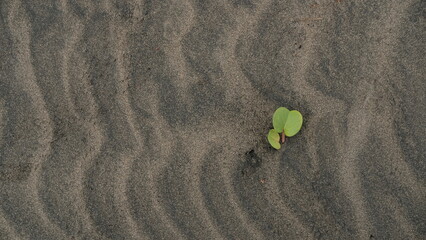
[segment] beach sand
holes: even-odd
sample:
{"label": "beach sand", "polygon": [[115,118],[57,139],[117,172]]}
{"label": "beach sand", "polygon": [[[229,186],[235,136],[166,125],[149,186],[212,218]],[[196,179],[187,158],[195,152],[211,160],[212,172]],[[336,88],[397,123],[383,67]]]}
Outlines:
{"label": "beach sand", "polygon": [[[186,0],[150,1],[139,0],[66,1],[2,0],[0,4],[0,239],[28,239],[47,240],[70,239],[243,239],[426,239],[426,123],[425,0],[352,1],[348,0],[311,1],[233,0],[203,1]],[[274,110],[281,106],[298,110],[304,115],[304,125],[297,135],[288,139],[280,151],[272,149],[266,140]]]}

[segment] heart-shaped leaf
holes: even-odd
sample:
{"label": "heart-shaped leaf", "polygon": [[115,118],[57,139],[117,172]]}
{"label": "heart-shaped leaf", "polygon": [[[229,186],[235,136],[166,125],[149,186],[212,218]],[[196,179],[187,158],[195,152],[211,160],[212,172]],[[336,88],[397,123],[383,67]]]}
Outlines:
{"label": "heart-shaped leaf", "polygon": [[284,132],[287,137],[291,137],[298,133],[300,130],[302,126],[303,120],[302,116],[300,112],[296,110],[291,110],[287,115],[287,116],[284,128]]}
{"label": "heart-shaped leaf", "polygon": [[280,137],[276,130],[275,129],[271,129],[268,134],[268,138],[267,136],[269,142],[273,148],[277,149],[277,150],[281,148],[281,144],[279,143]]}
{"label": "heart-shaped leaf", "polygon": [[284,107],[280,107],[274,112],[273,117],[273,126],[275,130],[277,133],[281,133],[284,129],[287,119],[288,115],[290,111],[286,108]]}

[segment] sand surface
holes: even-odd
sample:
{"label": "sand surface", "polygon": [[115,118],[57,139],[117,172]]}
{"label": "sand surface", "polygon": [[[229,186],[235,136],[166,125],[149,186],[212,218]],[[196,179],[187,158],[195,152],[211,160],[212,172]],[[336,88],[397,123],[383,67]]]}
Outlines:
{"label": "sand surface", "polygon": [[[426,101],[425,0],[352,1],[348,0],[313,1],[231,0],[204,1],[186,0],[151,1],[145,0],[57,1],[0,0],[0,239],[28,239],[43,240],[76,239],[94,240],[99,239],[266,239],[426,239]],[[304,125],[300,133],[287,141],[280,151],[273,150],[266,141],[273,111],[280,106],[297,109],[304,115]]]}

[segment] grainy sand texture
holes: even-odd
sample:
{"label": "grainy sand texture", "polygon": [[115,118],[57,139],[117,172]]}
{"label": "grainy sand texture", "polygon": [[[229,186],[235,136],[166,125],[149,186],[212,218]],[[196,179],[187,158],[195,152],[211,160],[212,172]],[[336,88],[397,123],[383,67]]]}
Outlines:
{"label": "grainy sand texture", "polygon": [[[47,240],[159,239],[302,240],[308,239],[341,240],[399,239],[404,240],[426,239],[426,30],[426,2],[422,0],[220,0],[211,1],[191,0],[0,0],[0,239]],[[280,151],[273,150],[266,140],[274,110],[281,106],[299,110],[304,115],[304,124],[299,134],[288,139]]]}

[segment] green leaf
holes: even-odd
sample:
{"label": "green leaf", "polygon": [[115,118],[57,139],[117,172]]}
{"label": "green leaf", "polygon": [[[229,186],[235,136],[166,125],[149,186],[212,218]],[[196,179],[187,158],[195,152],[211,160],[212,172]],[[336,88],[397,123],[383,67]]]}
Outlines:
{"label": "green leaf", "polygon": [[285,134],[287,137],[291,137],[298,133],[300,130],[302,126],[303,120],[302,114],[298,111],[297,110],[293,110],[288,113],[287,121],[285,123],[284,130]]}
{"label": "green leaf", "polygon": [[275,131],[277,130],[271,129],[268,134],[268,140],[272,147],[278,150],[279,149],[281,148],[281,144],[279,143],[280,137],[278,133]]}
{"label": "green leaf", "polygon": [[287,120],[288,115],[290,111],[286,108],[284,107],[280,107],[274,112],[273,117],[273,126],[275,130],[277,133],[281,133],[283,130],[285,126],[285,124]]}

